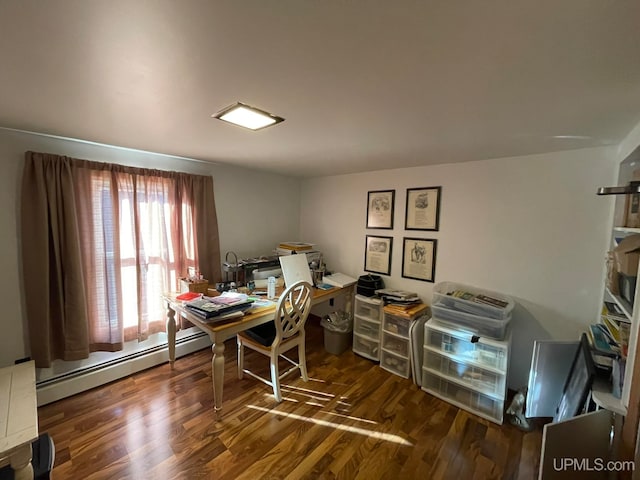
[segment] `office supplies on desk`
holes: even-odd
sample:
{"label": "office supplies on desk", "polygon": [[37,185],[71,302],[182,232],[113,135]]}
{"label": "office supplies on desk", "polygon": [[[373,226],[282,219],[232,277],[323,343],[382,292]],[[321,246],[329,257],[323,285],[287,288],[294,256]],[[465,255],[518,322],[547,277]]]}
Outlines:
{"label": "office supplies on desk", "polygon": [[244,299],[237,299],[229,300],[231,303],[225,303],[230,297],[205,297],[188,303],[184,306],[191,312],[203,318],[208,319],[236,311],[241,311],[245,310],[251,306],[252,301],[245,297]]}
{"label": "office supplies on desk", "polygon": [[181,294],[176,297],[177,300],[186,301],[192,301],[196,299],[199,299],[203,294],[195,292],[186,292]]}

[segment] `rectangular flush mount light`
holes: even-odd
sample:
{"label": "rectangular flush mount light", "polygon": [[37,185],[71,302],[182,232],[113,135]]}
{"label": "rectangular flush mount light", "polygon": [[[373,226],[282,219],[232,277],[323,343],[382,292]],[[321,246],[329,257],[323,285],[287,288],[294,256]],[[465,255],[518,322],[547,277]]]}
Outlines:
{"label": "rectangular flush mount light", "polygon": [[284,118],[279,117],[270,113],[250,106],[239,102],[224,109],[211,117],[253,130],[258,130],[284,121]]}

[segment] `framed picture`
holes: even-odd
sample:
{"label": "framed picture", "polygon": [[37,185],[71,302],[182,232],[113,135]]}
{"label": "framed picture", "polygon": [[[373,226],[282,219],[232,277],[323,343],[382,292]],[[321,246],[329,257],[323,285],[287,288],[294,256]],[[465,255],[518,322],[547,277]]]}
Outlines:
{"label": "framed picture", "polygon": [[384,236],[376,236],[366,235],[365,256],[365,263],[364,270],[368,272],[377,273],[385,275],[390,275],[391,267],[391,259],[393,238]]}
{"label": "framed picture", "polygon": [[367,212],[367,217],[366,228],[393,229],[394,213],[394,208],[395,190],[387,190],[385,191],[372,191],[368,192]]}
{"label": "framed picture", "polygon": [[435,282],[435,264],[437,244],[437,240],[433,239],[410,238],[406,237],[403,240],[403,252],[402,277],[429,282]]}
{"label": "framed picture", "polygon": [[440,200],[442,187],[438,186],[436,187],[427,187],[407,189],[406,204],[405,230],[421,230],[438,231],[439,225]]}

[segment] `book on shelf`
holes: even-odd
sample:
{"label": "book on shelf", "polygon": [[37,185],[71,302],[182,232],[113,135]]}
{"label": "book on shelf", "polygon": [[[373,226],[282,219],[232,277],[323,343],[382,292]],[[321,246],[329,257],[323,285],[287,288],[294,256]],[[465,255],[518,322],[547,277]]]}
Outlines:
{"label": "book on shelf", "polygon": [[617,304],[604,301],[601,317],[601,321],[620,348],[620,352],[623,357],[627,357],[630,331],[630,319],[625,315]]}
{"label": "book on shelf", "polygon": [[611,319],[607,317],[602,317],[602,324],[606,327],[609,334],[615,342],[619,344],[621,340],[620,332],[620,328],[616,321]]}
{"label": "book on shelf", "polygon": [[606,332],[606,327],[601,324],[592,324],[587,331],[587,335],[592,351],[598,355],[613,357],[616,357],[620,356],[621,352],[620,346],[614,341],[611,338]]}
{"label": "book on shelf", "polygon": [[623,321],[629,322],[629,319],[619,306],[615,302],[603,301],[602,315],[604,316],[616,319]]}
{"label": "book on shelf", "polygon": [[593,360],[597,367],[609,371],[613,366],[615,358],[610,356],[599,355],[592,350],[591,352]]}
{"label": "book on shelf", "polygon": [[619,343],[621,350],[622,356],[626,358],[628,353],[629,342],[630,330],[631,325],[626,322],[621,322],[619,325],[620,340]]}

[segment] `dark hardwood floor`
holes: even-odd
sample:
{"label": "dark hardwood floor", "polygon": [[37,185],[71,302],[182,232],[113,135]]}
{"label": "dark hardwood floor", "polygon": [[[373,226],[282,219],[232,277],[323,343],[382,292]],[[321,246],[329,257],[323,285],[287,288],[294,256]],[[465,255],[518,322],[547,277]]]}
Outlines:
{"label": "dark hardwood floor", "polygon": [[[305,383],[294,372],[283,380],[283,403],[276,403],[268,386],[248,376],[239,381],[236,374],[235,339],[227,341],[223,414],[217,416],[213,410],[210,348],[178,359],[173,370],[166,364],[58,402],[39,408],[40,431],[50,433],[57,449],[52,479],[73,479],[304,479],[536,479],[541,441],[541,428],[525,433],[507,423],[500,427],[428,395],[409,380],[391,374],[349,350],[338,357],[324,352],[322,332],[317,317],[308,321],[307,356],[310,381]],[[264,375],[268,374],[268,359],[247,350],[246,366]]]}

